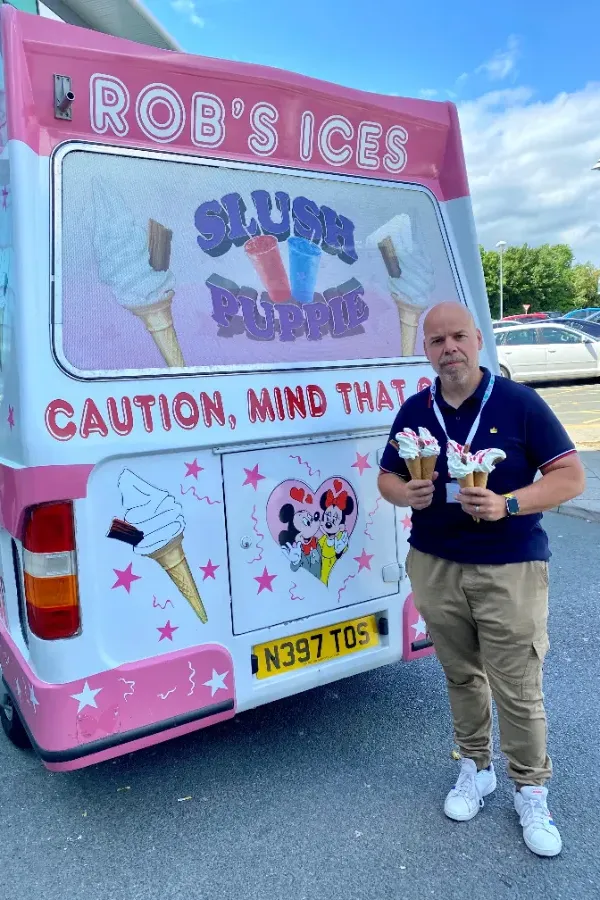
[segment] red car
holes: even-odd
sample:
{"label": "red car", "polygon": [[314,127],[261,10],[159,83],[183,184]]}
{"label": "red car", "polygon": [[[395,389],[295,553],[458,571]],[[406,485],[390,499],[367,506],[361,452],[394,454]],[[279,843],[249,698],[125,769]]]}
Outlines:
{"label": "red car", "polygon": [[520,322],[525,323],[531,321],[536,321],[542,319],[548,319],[550,318],[549,314],[542,312],[534,312],[536,313],[520,314],[512,315],[503,317],[502,321],[517,320]]}

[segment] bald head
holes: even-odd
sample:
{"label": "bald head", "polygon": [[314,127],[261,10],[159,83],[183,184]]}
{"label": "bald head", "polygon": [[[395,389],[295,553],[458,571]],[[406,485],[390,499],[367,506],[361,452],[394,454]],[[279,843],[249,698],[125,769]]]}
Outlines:
{"label": "bald head", "polygon": [[471,313],[465,305],[456,301],[445,301],[435,306],[429,310],[424,320],[424,335],[449,322],[468,328],[472,329],[475,334],[477,331],[475,321]]}
{"label": "bald head", "polygon": [[448,301],[434,306],[428,313],[424,321],[424,344],[427,357],[435,371],[439,375],[443,385],[460,385],[467,384],[479,377],[479,352],[482,346],[482,336],[475,323],[473,316],[466,306],[458,302]]}

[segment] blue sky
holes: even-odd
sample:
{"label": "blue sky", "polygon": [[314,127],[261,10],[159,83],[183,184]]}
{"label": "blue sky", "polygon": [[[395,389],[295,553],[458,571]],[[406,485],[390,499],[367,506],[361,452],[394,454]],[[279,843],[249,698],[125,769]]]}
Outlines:
{"label": "blue sky", "polygon": [[241,0],[145,0],[147,6],[188,52],[266,64],[376,92],[417,96],[423,90],[435,90],[448,97],[448,91],[460,100],[472,99],[485,92],[494,82],[523,83],[535,89],[537,98],[545,101],[561,91],[573,92],[598,75],[597,61],[600,38],[600,7],[592,0],[555,3],[538,0],[504,0],[500,3],[486,3],[481,0],[460,0],[452,6],[442,0],[406,4],[392,0],[375,0],[370,4],[357,0],[336,4],[320,0],[304,0],[301,6],[276,0],[256,0],[252,4]]}

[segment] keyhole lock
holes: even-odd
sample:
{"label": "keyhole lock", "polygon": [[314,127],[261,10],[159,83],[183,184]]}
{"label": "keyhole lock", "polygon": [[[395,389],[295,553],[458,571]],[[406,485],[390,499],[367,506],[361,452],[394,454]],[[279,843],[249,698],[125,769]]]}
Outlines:
{"label": "keyhole lock", "polygon": [[240,543],[241,547],[246,550],[250,548],[252,545],[252,541],[250,537],[246,536],[245,536],[241,538]]}

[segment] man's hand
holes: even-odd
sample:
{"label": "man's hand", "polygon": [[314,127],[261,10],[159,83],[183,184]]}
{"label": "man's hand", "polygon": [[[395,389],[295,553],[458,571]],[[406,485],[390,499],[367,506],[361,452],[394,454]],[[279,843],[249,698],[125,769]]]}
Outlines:
{"label": "man's hand", "polygon": [[506,503],[505,497],[483,488],[470,488],[466,487],[461,489],[456,498],[461,505],[464,512],[469,514],[476,518],[488,521],[497,521],[507,516]]}
{"label": "man's hand", "polygon": [[406,485],[406,494],[409,506],[416,510],[423,510],[430,506],[432,502],[434,490],[434,480],[438,477],[438,473],[434,471],[432,480],[411,479]]}

